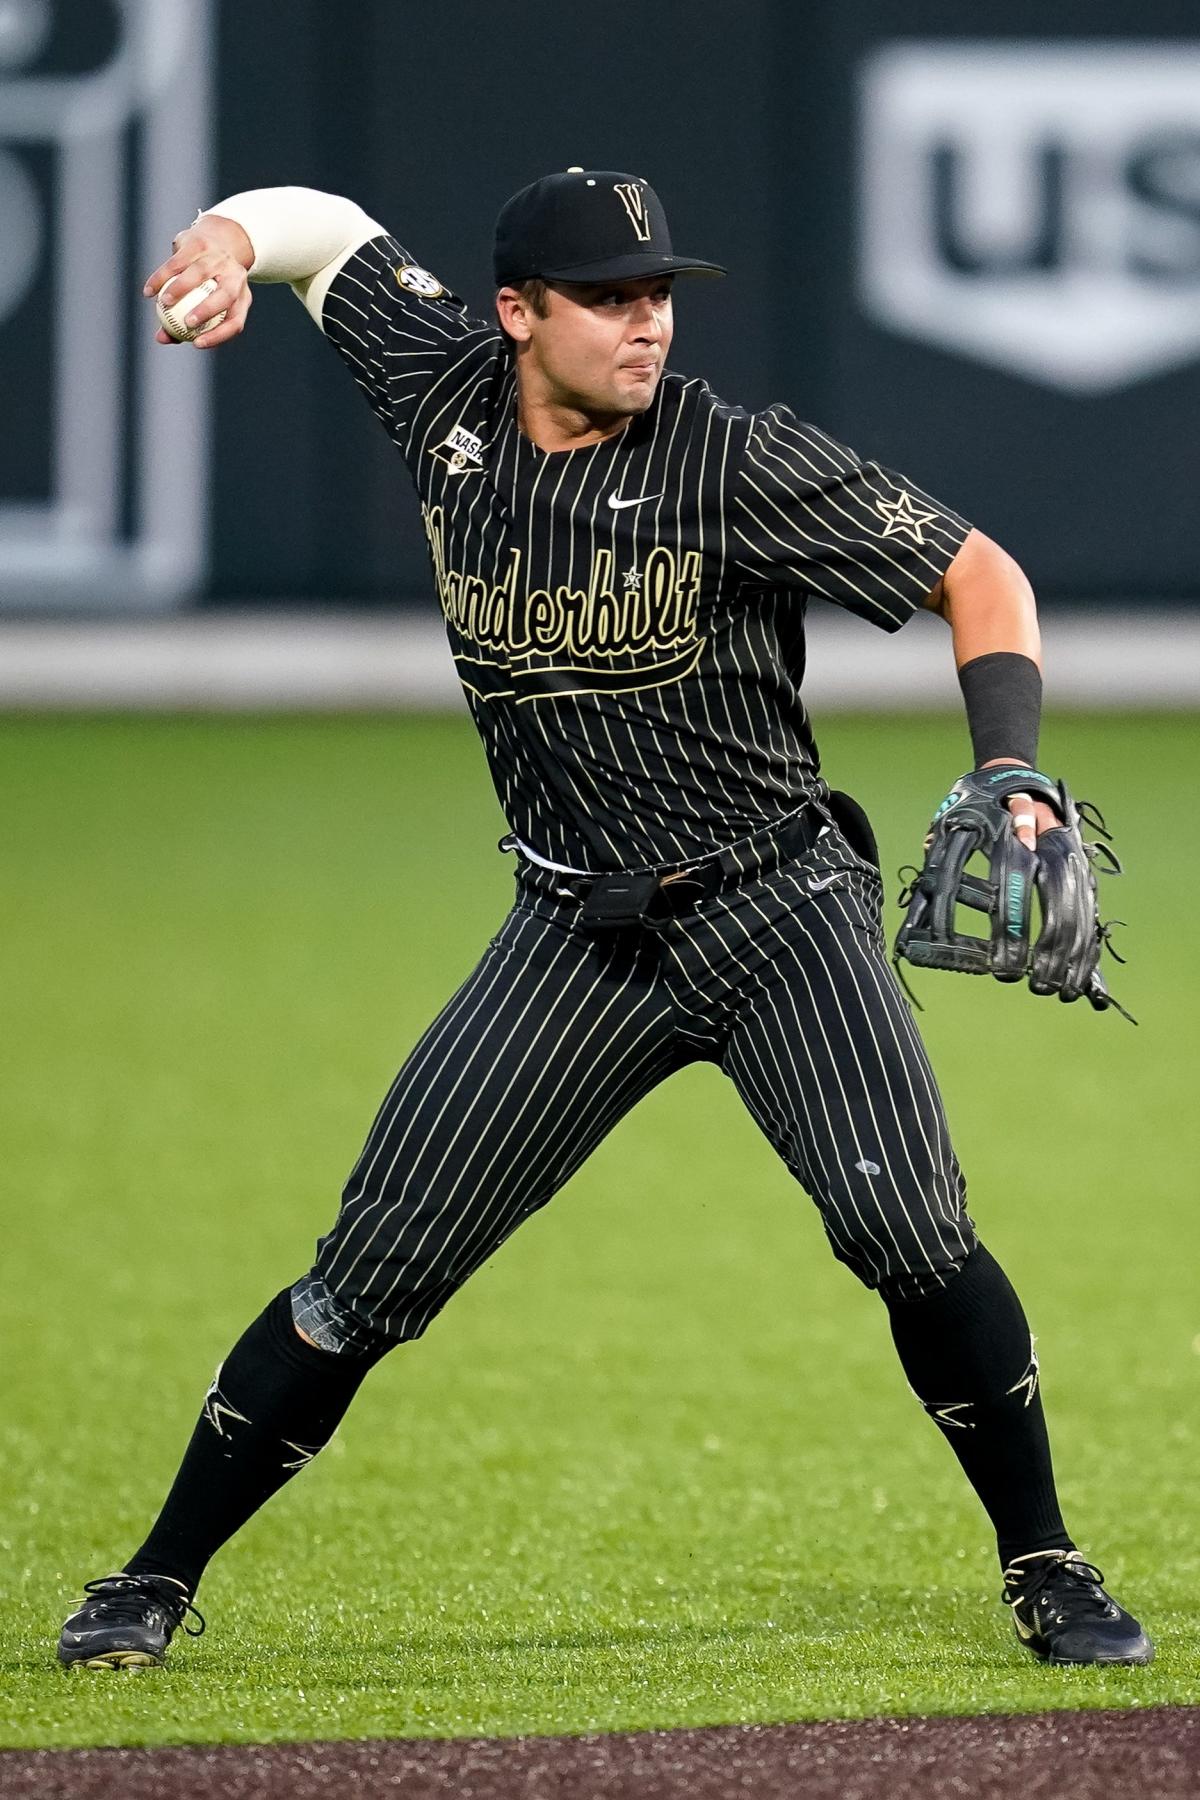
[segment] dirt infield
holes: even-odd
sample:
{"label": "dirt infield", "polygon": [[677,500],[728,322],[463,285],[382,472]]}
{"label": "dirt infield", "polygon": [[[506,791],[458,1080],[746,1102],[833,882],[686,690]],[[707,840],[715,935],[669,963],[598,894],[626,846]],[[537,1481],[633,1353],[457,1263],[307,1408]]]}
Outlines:
{"label": "dirt infield", "polygon": [[890,1719],[514,1740],[445,1740],[0,1753],[0,1794],[12,1800],[149,1800],[169,1792],[174,1800],[307,1800],[311,1797],[401,1795],[404,1800],[692,1800],[769,1800],[784,1796],[815,1800],[959,1800],[1125,1800],[1193,1800],[1200,1795],[1200,1707],[1005,1717]]}

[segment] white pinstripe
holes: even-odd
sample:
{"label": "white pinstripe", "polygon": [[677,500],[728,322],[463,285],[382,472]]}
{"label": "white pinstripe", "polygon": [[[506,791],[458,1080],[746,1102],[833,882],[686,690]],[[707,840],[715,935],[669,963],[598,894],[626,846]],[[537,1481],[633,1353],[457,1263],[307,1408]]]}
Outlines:
{"label": "white pinstripe", "polygon": [[[900,493],[897,480],[778,407],[753,415],[722,404],[698,378],[663,377],[650,411],[620,436],[573,451],[546,453],[517,429],[513,361],[495,328],[470,317],[452,296],[428,300],[400,288],[392,271],[412,256],[385,236],[362,245],[330,284],[321,322],[404,456],[425,503],[443,510],[447,567],[491,592],[519,546],[526,590],[585,589],[598,550],[609,550],[616,580],[658,548],[699,553],[702,579],[696,633],[703,646],[690,672],[672,682],[588,689],[586,668],[570,693],[557,692],[448,625],[451,644],[511,829],[554,860],[578,866],[616,868],[686,860],[789,812],[819,791],[815,745],[797,685],[804,661],[800,609],[807,598],[825,597],[894,629],[932,588],[965,535],[965,524],[931,503],[926,546],[889,536],[874,502]],[[457,424],[484,444],[481,470],[456,478],[433,452]],[[606,505],[609,492],[658,496],[644,506],[617,514]],[[596,650],[591,665],[601,673],[618,665],[617,652]]]}
{"label": "white pinstripe", "polygon": [[[462,1281],[563,1184],[624,1112],[670,1072],[699,1057],[721,1063],[766,1136],[816,1200],[835,1253],[869,1283],[910,1279],[920,1289],[943,1280],[974,1242],[940,1104],[924,1054],[887,968],[874,920],[873,878],[836,837],[823,839],[802,865],[788,865],[634,940],[597,938],[583,929],[571,910],[537,897],[522,900],[478,967],[423,1038],[389,1093],[347,1187],[339,1223],[322,1245],[316,1270],[350,1318],[396,1340],[418,1336]],[[813,897],[800,869],[839,873],[844,884]],[[864,1180],[852,1164],[878,1160],[880,1176]]]}
{"label": "white pinstripe", "polygon": [[[588,869],[658,867],[712,853],[822,797],[816,750],[801,694],[804,604],[824,596],[891,630],[922,603],[969,529],[915,488],[778,407],[754,415],[721,403],[700,380],[663,376],[650,409],[618,436],[574,451],[545,453],[518,431],[513,357],[495,329],[470,318],[455,297],[421,298],[397,284],[394,268],[415,259],[386,235],[360,246],[328,286],[321,323],[407,462],[427,510],[444,574],[448,636],[511,829],[553,862]],[[570,1174],[619,1115],[673,1068],[701,1056],[720,1061],[771,1141],[815,1195],[835,1250],[867,1279],[939,1279],[971,1240],[959,1179],[928,1062],[883,960],[865,866],[830,841],[813,854],[841,856],[842,881],[816,900],[787,869],[747,885],[643,941],[639,954],[595,943],[545,900],[527,896],[392,1083],[346,1186],[339,1223],[321,1247],[317,1272],[355,1320],[393,1336],[416,1336],[465,1276]],[[580,607],[598,572],[649,610],[641,570],[696,555],[701,584],[672,679],[628,643],[556,657],[527,650],[503,609],[536,589]],[[879,504],[906,489],[931,516],[920,544],[892,531]],[[479,463],[456,475],[440,452],[457,426],[481,444]],[[644,506],[610,509],[609,494],[649,496]],[[879,1161],[880,1177],[860,1180],[860,1162]],[[522,591],[500,588],[516,568]]]}
{"label": "white pinstripe", "polygon": [[[769,1040],[777,1065],[778,1094],[783,1105],[793,1098],[803,1113],[803,1141],[811,1152],[806,1161],[819,1182],[819,1197],[840,1221],[846,1241],[861,1243],[864,1237],[879,1254],[868,1258],[868,1266],[878,1267],[887,1263],[887,1253],[855,1201],[858,1230],[854,1229],[835,1198],[836,1188],[826,1160],[830,1153],[840,1162],[840,1153],[824,1087],[820,1083],[809,1042],[809,1032],[803,1028],[795,993],[769,978],[775,971],[764,968],[760,973],[761,993],[757,996],[758,1004],[767,1008],[777,1028]],[[826,1044],[837,1085],[848,1114],[853,1113],[846,1095],[844,1074],[834,1060],[823,1021],[814,1003],[809,1008],[810,1022]],[[722,920],[721,947],[747,978],[751,978],[752,965],[733,951],[727,942],[726,921]],[[810,1070],[819,1112],[811,1112],[797,1056],[802,1056]],[[774,1000],[778,984],[791,1007],[792,1029],[788,1028]],[[745,938],[755,961],[762,960],[743,924],[730,921]],[[780,1046],[786,1055],[791,1073],[791,1080],[779,1061]],[[737,1033],[731,1034],[729,1055],[737,1056]],[[812,985],[805,980],[808,999],[813,1002]]]}
{"label": "white pinstripe", "polygon": [[[515,915],[505,930],[522,945],[519,957],[499,938],[447,1010],[458,1029],[440,1032],[437,1021],[395,1084],[371,1136],[396,1146],[388,1162],[376,1155],[348,1190],[336,1231],[324,1242],[318,1271],[332,1290],[355,1297],[355,1314],[375,1329],[406,1337],[429,1321],[431,1276],[454,1286],[530,1212],[544,1203],[625,1108],[682,1060],[664,1026],[669,1009],[665,997],[643,983],[631,995],[632,975],[614,985],[601,1006],[592,1003],[607,974],[594,949],[581,957],[579,941],[531,915]],[[476,987],[489,1016],[476,1025],[478,1007],[468,1010],[469,1037],[460,1018],[462,997]],[[502,1119],[486,1078],[503,1070]],[[470,1078],[481,1058],[487,1064],[484,1081],[472,1088]],[[534,1021],[525,1043],[517,1041],[523,1022]],[[421,1230],[400,1248],[413,1218]],[[407,1304],[394,1303],[407,1278]],[[425,1052],[434,1044],[442,1047],[437,1060]],[[538,959],[550,942],[555,946],[543,963]]]}
{"label": "white pinstripe", "polygon": [[[818,960],[825,966],[832,1002],[849,1046],[850,1056],[836,1054],[825,1025],[828,1010],[820,1004],[796,952],[796,939],[789,939],[777,926],[769,925],[773,937],[793,961],[795,972],[803,977],[810,1005],[808,1011],[821,1022],[821,1037],[854,1133],[853,1147],[861,1160],[868,1152],[877,1152],[883,1159],[883,1165],[898,1206],[914,1242],[921,1247],[931,1272],[935,1265],[925,1245],[928,1236],[913,1218],[904,1193],[917,1193],[931,1223],[932,1217],[925,1184],[914,1164],[912,1154],[914,1142],[926,1143],[925,1137],[905,1132],[901,1117],[901,1104],[890,1083],[886,1089],[910,1181],[903,1181],[883,1147],[885,1134],[879,1129],[872,1143],[864,1143],[853,1123],[854,1115],[847,1086],[851,1079],[850,1061],[863,1093],[870,1096],[872,1090],[864,1063],[865,1047],[857,1042],[831,972],[818,950]],[[875,1011],[863,1005],[862,1014],[879,1069],[883,1071],[884,1063],[874,1025]],[[881,1206],[880,1214],[888,1223],[888,1231],[902,1268],[906,1265],[906,1258],[887,1213]],[[847,1188],[854,1191],[846,1162],[851,1146],[839,1147],[838,1166]],[[796,1028],[800,1030],[800,1013],[795,994],[788,989]],[[846,936],[834,940],[850,971]],[[807,942],[816,950],[813,935],[804,928],[802,914],[796,919]],[[875,1106],[868,1097],[868,1111],[873,1124],[879,1125]],[[905,1071],[906,1086],[912,1098],[911,1075]],[[864,1223],[859,1201],[854,1198],[855,1212]],[[773,973],[779,974],[780,961],[772,958]],[[875,1276],[893,1272],[876,1265]],[[916,1116],[914,1107],[904,1108],[910,1120]],[[826,1201],[840,1211],[831,1192]],[[828,1079],[818,1090],[823,1096],[828,1090]],[[859,980],[850,970],[856,989]],[[766,921],[760,907],[754,909]]]}
{"label": "white pinstripe", "polygon": [[[525,1054],[507,1064],[510,1092],[519,1088],[527,1094],[504,1132],[496,1138],[494,1131],[484,1140],[495,1147],[478,1175],[475,1194],[491,1191],[492,1206],[477,1215],[473,1230],[477,1233],[485,1228],[492,1211],[500,1207],[504,1178],[511,1179],[525,1161],[528,1143],[546,1142],[546,1116],[577,1064],[584,1048],[590,1044],[592,1053],[581,1089],[619,1046],[622,1059],[633,1049],[640,1049],[645,1026],[630,1038],[630,1029],[639,1012],[651,1003],[646,996],[632,1011],[612,1017],[620,993],[612,995],[600,1011],[591,1006],[600,978],[573,997],[573,1008],[562,1027],[556,1019],[553,1005],[545,1012]],[[591,1020],[581,1046],[561,1070],[538,1115],[526,1117],[539,1089],[537,1076],[527,1089],[528,1065],[544,1036],[558,1045],[565,1031],[585,1016]],[[440,1179],[447,1163],[455,1156],[462,1135],[475,1122],[487,1130],[491,1120],[474,1121],[475,1106],[468,1106],[440,1161],[424,1176],[430,1186],[442,1186]],[[469,1156],[460,1162],[458,1175],[444,1187],[443,1205],[428,1227],[430,1233],[452,1208],[475,1157]],[[407,1267],[419,1261],[424,1239],[416,1245],[409,1264],[400,1264],[390,1287],[380,1296],[383,1309]],[[505,1150],[514,1150],[507,1165],[497,1167]],[[514,1135],[523,1124],[527,1133],[514,1145]],[[503,1059],[508,1043],[495,1052],[497,1061]]]}
{"label": "white pinstripe", "polygon": [[[436,1073],[451,1065],[452,1055],[463,1044],[464,1052],[460,1062],[455,1062],[458,1074],[440,1110],[431,1123],[431,1130],[449,1108],[468,1077],[477,1057],[483,1057],[486,1046],[494,1058],[505,1051],[523,1021],[540,999],[542,989],[550,983],[550,971],[543,972],[537,985],[527,986],[521,1009],[511,1027],[508,1037],[498,1047],[487,1044],[487,1025],[468,1034],[466,1026],[473,1024],[477,1014],[482,1014],[487,999],[503,965],[499,962],[494,976],[489,972],[479,1005],[449,1045],[449,1052],[436,1066]],[[378,1180],[378,1185],[385,1188],[401,1162],[401,1157],[417,1124],[415,1112],[396,1140],[390,1159]],[[397,1101],[381,1137],[380,1149],[367,1171],[368,1178],[375,1175],[375,1166],[395,1124],[403,1121],[402,1095],[397,1095]],[[398,1211],[404,1199],[403,1191],[378,1219],[373,1229],[377,1235],[387,1227],[392,1211]],[[358,1255],[364,1257],[372,1245],[370,1238]],[[560,946],[558,954],[565,954],[566,944]]]}
{"label": "white pinstripe", "polygon": [[[873,1050],[882,1068],[884,1060],[874,1022],[879,1015],[879,1009],[868,1005],[861,986],[862,959],[851,960],[847,945],[853,941],[846,933],[833,935],[833,944],[842,960],[855,991],[863,1016],[867,1021]],[[903,1149],[909,1175],[915,1185],[922,1181],[912,1159],[912,1140],[905,1136],[895,1093],[889,1085],[888,1097],[896,1127],[896,1135]],[[838,1016],[849,1038],[850,1032],[843,1003],[838,993],[833,973],[817,950],[818,958],[827,968],[831,993]],[[782,947],[787,949],[796,961],[794,945],[777,926],[772,924],[770,928]],[[903,1210],[903,1186],[885,1158],[885,1171],[891,1180]],[[865,1071],[857,1049],[851,1051],[864,1087],[869,1092]],[[905,1069],[908,1098],[915,1104],[915,1094],[912,1087],[911,1070]],[[807,941],[817,949],[813,935],[804,928],[803,914],[798,914],[798,921]],[[860,1142],[857,1146],[862,1153],[871,1147]],[[877,1122],[874,1105],[869,1108],[873,1122]],[[913,1237],[920,1238],[920,1233],[912,1226]],[[793,877],[791,885],[799,891],[799,885]],[[839,911],[836,895],[833,900],[833,907]],[[822,1007],[821,1016],[826,1016]]]}
{"label": "white pinstripe", "polygon": [[[861,967],[873,984],[875,1004],[864,998],[864,1003],[873,1018],[885,1020],[898,1055],[903,1059],[910,1086],[909,1093],[914,1107],[920,1104],[912,1082],[915,1075],[920,1075],[925,1105],[932,1116],[941,1113],[942,1104],[926,1054],[908,1008],[902,1000],[890,970],[878,958],[863,960]],[[940,1132],[933,1138],[938,1154],[938,1171],[932,1192],[947,1223],[956,1223],[961,1209],[955,1178],[945,1162],[949,1139]],[[868,932],[882,944],[877,921],[869,919],[854,889],[837,891],[832,897],[832,904],[848,922]],[[901,1032],[904,1038],[903,1046],[898,1038]]]}

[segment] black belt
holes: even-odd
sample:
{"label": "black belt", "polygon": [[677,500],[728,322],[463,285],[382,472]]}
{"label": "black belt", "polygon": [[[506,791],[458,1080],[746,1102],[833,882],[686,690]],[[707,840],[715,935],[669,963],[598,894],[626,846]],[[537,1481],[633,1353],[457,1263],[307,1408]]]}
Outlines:
{"label": "black belt", "polygon": [[[829,820],[823,809],[811,804],[796,814],[710,856],[688,863],[648,870],[572,875],[525,861],[520,872],[524,882],[579,910],[581,922],[595,929],[615,929],[651,924],[692,910],[699,904],[810,850]],[[515,838],[505,837],[500,842],[500,849],[518,849]]]}

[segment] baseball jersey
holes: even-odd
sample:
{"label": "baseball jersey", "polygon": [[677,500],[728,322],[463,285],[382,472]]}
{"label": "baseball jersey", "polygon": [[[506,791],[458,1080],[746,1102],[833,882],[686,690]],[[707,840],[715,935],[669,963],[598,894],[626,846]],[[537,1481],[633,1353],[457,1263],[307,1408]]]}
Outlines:
{"label": "baseball jersey", "polygon": [[818,754],[802,698],[805,604],[827,599],[890,631],[919,608],[962,544],[970,526],[907,480],[857,455],[779,405],[755,413],[721,401],[703,381],[665,372],[650,408],[615,436],[585,448],[547,453],[518,430],[514,351],[498,326],[477,319],[389,235],[361,245],[331,281],[320,322],[399,450],[415,483],[451,650],[509,824],[520,841],[545,860],[583,872],[674,864],[713,852],[793,812],[820,790]]}

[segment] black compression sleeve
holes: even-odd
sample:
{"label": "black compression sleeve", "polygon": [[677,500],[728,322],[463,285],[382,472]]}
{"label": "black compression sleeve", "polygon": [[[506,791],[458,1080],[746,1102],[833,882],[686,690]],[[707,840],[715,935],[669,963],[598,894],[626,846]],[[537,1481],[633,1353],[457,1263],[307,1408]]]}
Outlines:
{"label": "black compression sleeve", "polygon": [[1024,655],[1004,651],[981,655],[964,664],[958,671],[977,768],[998,757],[1019,758],[1036,768],[1043,679],[1035,663]]}

